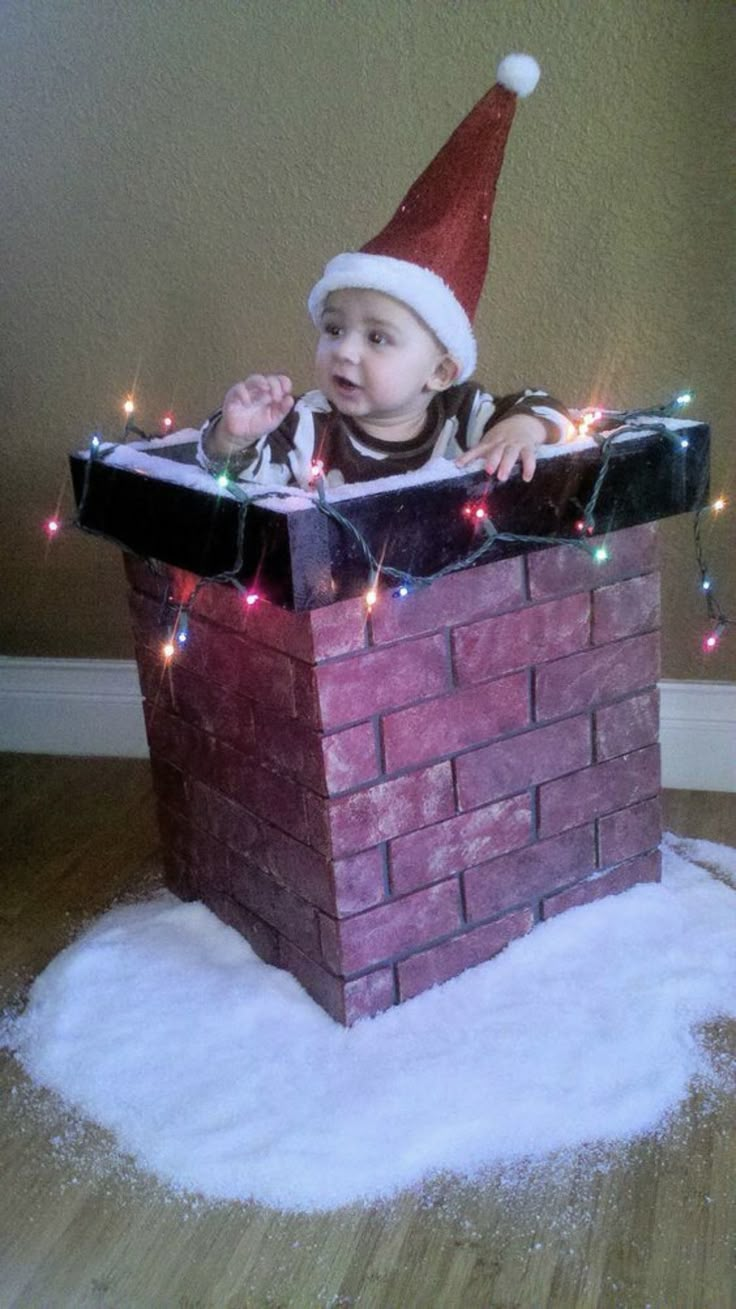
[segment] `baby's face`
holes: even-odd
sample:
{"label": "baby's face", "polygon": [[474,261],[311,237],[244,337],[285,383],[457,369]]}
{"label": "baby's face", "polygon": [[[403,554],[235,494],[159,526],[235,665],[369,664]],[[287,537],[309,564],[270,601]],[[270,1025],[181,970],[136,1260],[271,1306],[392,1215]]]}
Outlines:
{"label": "baby's face", "polygon": [[412,310],[392,297],[373,290],[345,289],[329,294],[322,314],[316,357],[316,373],[319,387],[338,410],[358,419],[386,422],[415,415],[428,405],[434,393],[450,384],[457,370],[437,339]]}

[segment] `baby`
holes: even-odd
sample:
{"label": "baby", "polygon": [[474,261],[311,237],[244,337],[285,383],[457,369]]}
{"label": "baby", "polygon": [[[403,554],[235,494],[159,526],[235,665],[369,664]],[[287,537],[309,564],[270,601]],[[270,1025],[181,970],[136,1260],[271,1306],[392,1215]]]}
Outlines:
{"label": "baby", "polygon": [[[309,311],[319,333],[316,355],[316,389],[295,400],[290,379],[283,374],[253,375],[229,388],[221,408],[202,428],[198,459],[209,470],[254,482],[309,486],[319,472],[330,485],[369,480],[419,468],[439,456],[453,459],[460,468],[481,459],[487,472],[504,482],[518,462],[526,482],[534,475],[538,446],[565,438],[572,423],[563,406],[540,391],[528,389],[499,399],[469,380],[477,358],[471,320],[482,288],[488,254],[489,224],[495,181],[517,97],[535,85],[539,69],[528,56],[516,55],[501,61],[498,84],[482,99],[410,190],[386,228],[360,251],[342,254],[331,260],[309,297]],[[477,185],[467,176],[469,165],[477,170]]]}

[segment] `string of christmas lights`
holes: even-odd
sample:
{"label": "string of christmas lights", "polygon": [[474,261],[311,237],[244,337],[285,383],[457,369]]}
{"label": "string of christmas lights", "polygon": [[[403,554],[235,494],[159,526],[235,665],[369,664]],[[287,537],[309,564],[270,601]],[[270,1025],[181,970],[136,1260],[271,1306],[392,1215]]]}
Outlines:
{"label": "string of christmas lights", "polygon": [[[312,464],[310,484],[316,493],[315,506],[354,538],[367,564],[370,583],[363,599],[369,612],[379,600],[379,584],[382,577],[394,583],[393,596],[399,599],[454,572],[464,570],[479,562],[500,542],[536,545],[567,545],[586,552],[599,564],[610,558],[606,542],[594,546],[584,538],[595,533],[595,509],[606,477],[616,439],[625,435],[662,434],[675,441],[684,450],[690,445],[687,436],[670,428],[663,420],[677,415],[693,398],[690,392],[682,392],[660,406],[617,411],[596,409],[584,409],[576,423],[575,435],[592,437],[601,449],[601,462],[591,494],[575,527],[577,537],[523,535],[497,531],[485,504],[467,502],[461,513],[483,531],[483,539],[473,550],[430,575],[418,576],[377,559],[362,532],[327,499],[324,464],[319,459]],[[200,577],[186,601],[178,604],[166,595],[162,603],[162,627],[167,620],[171,631],[163,646],[163,656],[168,662],[188,639],[189,617],[201,588],[214,583],[234,585],[244,596],[246,605],[253,606],[260,598],[256,590],[245,587],[239,577],[242,568],[248,506],[264,498],[287,497],[291,493],[268,487],[249,490],[223,472],[213,475],[219,488],[227,491],[238,504],[238,522],[235,559],[231,568],[214,576]],[[697,565],[711,629],[701,640],[704,653],[714,652],[727,628],[735,625],[718,602],[705,557],[702,526],[706,514],[719,514],[727,507],[724,497],[718,497],[713,503],[696,512],[694,523],[694,540]],[[99,535],[126,550],[125,543],[87,526],[83,520],[93,463],[110,457],[116,445],[103,449],[101,433],[95,431],[88,442],[89,456],[73,525],[90,534]],[[122,444],[132,435],[146,441],[154,439],[132,422],[136,403],[130,395],[122,406],[126,418]],[[46,520],[45,531],[51,540],[57,536],[64,525],[57,516]],[[162,417],[160,438],[174,428],[174,416],[169,412]],[[169,615],[176,610],[172,625]]]}

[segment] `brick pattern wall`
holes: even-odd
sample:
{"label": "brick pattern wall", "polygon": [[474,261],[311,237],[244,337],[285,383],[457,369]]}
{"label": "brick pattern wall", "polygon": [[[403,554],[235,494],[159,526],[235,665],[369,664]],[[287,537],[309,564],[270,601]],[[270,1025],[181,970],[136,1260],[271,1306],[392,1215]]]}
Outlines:
{"label": "brick pattern wall", "polygon": [[611,558],[602,565],[567,547],[555,547],[459,573],[399,601],[386,594],[369,617],[359,598],[298,615],[263,602],[248,608],[232,587],[204,586],[196,598],[188,642],[167,668],[162,661],[162,599],[186,600],[196,579],[174,569],[155,575],[140,561],[127,559],[131,607],[169,884],[183,898],[198,898],[246,936],[264,960],[288,968],[327,1011],[345,1024],[388,1007],[489,958],[546,917],[659,876],[660,778],[658,745],[659,599],[655,525],[619,531],[608,542]]}

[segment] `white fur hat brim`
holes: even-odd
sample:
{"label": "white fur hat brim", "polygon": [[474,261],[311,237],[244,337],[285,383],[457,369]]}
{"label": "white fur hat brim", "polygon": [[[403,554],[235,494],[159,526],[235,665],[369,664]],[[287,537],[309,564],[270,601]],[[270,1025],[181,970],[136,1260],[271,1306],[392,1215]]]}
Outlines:
{"label": "white fur hat brim", "polygon": [[458,365],[460,371],[456,382],[466,381],[476,369],[477,347],[470,320],[449,286],[434,272],[417,264],[389,256],[358,252],[345,252],[331,259],[326,266],[323,274],[310,293],[307,303],[310,316],[318,327],[326,300],[331,292],[349,288],[373,290],[386,294],[412,309],[432,331]]}

